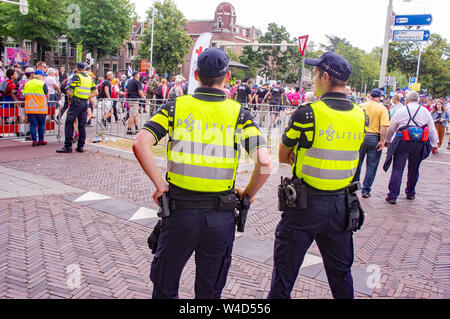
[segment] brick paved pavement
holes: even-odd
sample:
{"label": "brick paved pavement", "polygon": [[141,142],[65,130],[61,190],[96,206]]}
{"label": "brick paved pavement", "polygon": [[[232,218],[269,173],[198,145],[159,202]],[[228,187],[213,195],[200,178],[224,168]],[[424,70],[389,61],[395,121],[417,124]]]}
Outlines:
{"label": "brick paved pavement", "polygon": [[[59,298],[149,298],[151,291],[151,284],[148,278],[151,256],[146,246],[146,239],[151,229],[138,223],[131,222],[67,200],[62,195],[49,195],[44,197],[24,197],[0,200],[1,211],[0,220],[0,298]],[[369,295],[357,292],[357,297],[450,298],[450,248],[449,200],[445,192],[450,186],[449,178],[441,175],[450,164],[450,153],[441,153],[423,164],[417,199],[414,203],[401,198],[397,206],[392,206],[384,202],[389,175],[380,170],[374,186],[373,197],[362,202],[368,214],[365,228],[355,235],[355,266],[362,270],[372,264],[378,265],[382,273],[380,285]],[[34,158],[31,152],[28,158],[10,162],[14,157],[11,153],[6,161],[0,152],[0,165],[51,179],[70,186],[99,193],[140,206],[155,208],[151,200],[153,187],[136,162],[98,153],[89,153],[58,156],[54,153]],[[235,254],[229,278],[223,294],[223,298],[264,298],[268,293],[272,268],[270,263]],[[240,240],[261,240],[271,243],[280,215],[276,212],[275,191],[281,173],[288,175],[288,170],[284,168],[270,179],[252,209],[246,232]],[[293,298],[330,298],[331,294],[324,277],[301,273],[293,291]],[[192,298],[195,269],[192,258],[183,273],[180,289],[180,298]],[[67,288],[66,267],[73,264],[80,265],[82,276],[81,288],[73,290]],[[251,175],[239,174],[238,185],[244,185]],[[321,256],[314,244],[309,253]]]}

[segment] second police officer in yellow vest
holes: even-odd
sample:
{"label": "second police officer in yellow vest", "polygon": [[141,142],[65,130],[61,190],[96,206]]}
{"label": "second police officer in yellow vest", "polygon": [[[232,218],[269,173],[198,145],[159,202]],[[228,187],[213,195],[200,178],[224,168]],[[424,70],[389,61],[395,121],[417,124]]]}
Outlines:
{"label": "second police officer in yellow vest", "polygon": [[[245,190],[237,190],[240,196],[248,195],[251,201],[270,175],[271,171],[271,157],[265,141],[254,123],[250,112],[233,100],[227,100],[223,90],[231,75],[228,69],[229,59],[224,51],[214,48],[209,48],[200,54],[195,75],[201,86],[191,95],[180,97],[164,106],[147,123],[135,141],[133,148],[139,162],[156,187],[156,191],[153,196],[155,202],[160,206],[159,199],[168,192],[170,205],[170,216],[163,217],[156,254],[152,263],[150,278],[154,285],[153,298],[177,298],[180,279],[183,267],[195,251],[196,270],[195,297],[201,299],[217,299],[221,297],[231,262],[231,257],[235,233],[235,221],[234,210],[236,203],[234,192],[241,145],[256,158],[256,165],[251,181]],[[164,180],[154,160],[151,148],[169,134],[167,176]]]}
{"label": "second police officer in yellow vest", "polygon": [[59,153],[72,153],[72,149],[74,129],[73,125],[76,119],[78,119],[78,125],[79,135],[78,144],[76,150],[78,152],[83,153],[86,137],[86,128],[87,116],[88,100],[96,94],[96,88],[89,75],[85,71],[86,65],[81,62],[76,64],[76,73],[73,78],[68,90],[68,96],[70,100],[70,104],[65,123],[65,140],[64,147],[56,152]]}
{"label": "second police officer in yellow vest", "polygon": [[283,181],[279,188],[280,208],[283,212],[282,218],[275,232],[274,267],[269,298],[276,299],[289,298],[306,253],[312,243],[316,241],[322,256],[326,273],[334,298],[353,298],[354,294],[351,270],[354,256],[352,234],[363,224],[363,213],[356,195],[356,186],[351,184],[358,165],[360,148],[363,142],[368,119],[360,107],[347,100],[344,89],[352,71],[351,65],[342,57],[332,52],[327,52],[319,59],[306,59],[305,63],[314,67],[314,80],[315,96],[321,96],[320,101],[308,104],[296,110],[283,137],[279,152],[280,162],[292,164],[294,177]]}

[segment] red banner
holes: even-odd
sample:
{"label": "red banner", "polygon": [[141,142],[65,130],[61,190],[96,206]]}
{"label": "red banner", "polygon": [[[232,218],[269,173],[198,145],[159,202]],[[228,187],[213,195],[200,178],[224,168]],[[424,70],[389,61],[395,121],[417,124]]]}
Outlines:
{"label": "red banner", "polygon": [[141,72],[146,72],[151,70],[151,66],[152,67],[150,62],[148,61],[150,60],[141,60]]}

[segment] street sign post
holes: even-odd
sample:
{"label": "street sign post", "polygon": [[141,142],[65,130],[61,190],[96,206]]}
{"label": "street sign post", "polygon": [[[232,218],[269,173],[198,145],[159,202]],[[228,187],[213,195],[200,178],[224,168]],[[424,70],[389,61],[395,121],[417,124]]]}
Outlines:
{"label": "street sign post", "polygon": [[306,47],[309,37],[309,35],[305,35],[298,38],[299,42],[299,44],[301,56],[304,56],[305,50],[306,52]]}
{"label": "street sign post", "polygon": [[409,88],[414,91],[419,92],[420,92],[421,88],[421,83],[413,83],[409,85]]}
{"label": "street sign post", "polygon": [[395,30],[393,33],[393,41],[427,41],[429,40],[431,35],[430,31],[426,30]]}
{"label": "street sign post", "polygon": [[304,55],[306,50],[307,43],[309,38],[309,35],[305,35],[298,38],[300,50],[300,53],[303,58],[302,59],[302,65],[300,77],[300,93],[303,97],[303,81],[305,65],[305,59]]}
{"label": "street sign post", "polygon": [[429,25],[432,23],[433,19],[431,14],[425,14],[421,15],[399,15],[395,16],[394,25],[397,26],[424,26]]}

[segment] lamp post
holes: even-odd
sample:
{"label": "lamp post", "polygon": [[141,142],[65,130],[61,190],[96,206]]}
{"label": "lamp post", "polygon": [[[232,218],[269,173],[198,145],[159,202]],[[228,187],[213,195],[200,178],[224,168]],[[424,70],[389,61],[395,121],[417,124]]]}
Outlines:
{"label": "lamp post", "polygon": [[383,49],[381,66],[380,70],[380,74],[379,87],[381,88],[385,86],[385,82],[387,65],[388,60],[389,48],[389,44],[391,32],[392,19],[393,9],[393,0],[389,0],[389,2],[386,21],[385,36]]}
{"label": "lamp post", "polygon": [[152,68],[153,66],[153,50],[154,32],[154,18],[155,10],[156,9],[152,8],[152,24],[151,39],[150,56],[150,62]]}

